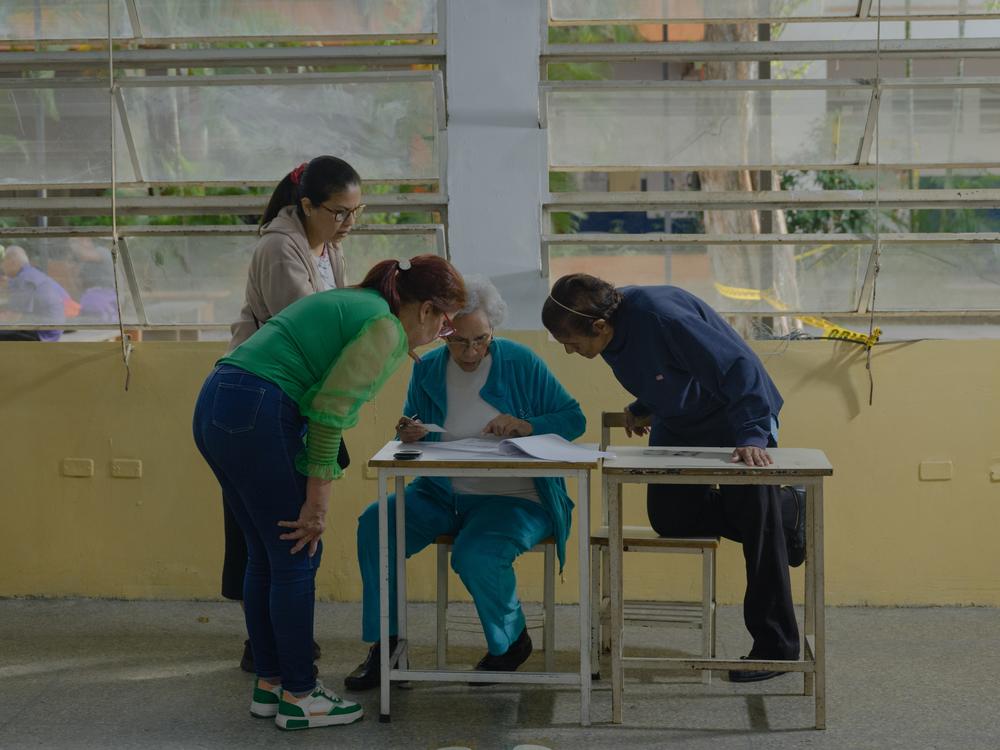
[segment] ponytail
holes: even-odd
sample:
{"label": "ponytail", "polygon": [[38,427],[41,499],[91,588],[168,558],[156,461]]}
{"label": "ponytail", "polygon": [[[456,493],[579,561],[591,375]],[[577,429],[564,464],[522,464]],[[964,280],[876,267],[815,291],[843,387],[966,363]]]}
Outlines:
{"label": "ponytail", "polygon": [[301,203],[303,198],[308,198],[315,206],[323,203],[333,195],[344,191],[350,186],[361,186],[361,178],[355,169],[345,161],[337,157],[324,155],[302,163],[291,171],[278,183],[269,200],[261,219],[259,229],[273,220],[282,209],[288,206],[295,206],[299,219],[304,223],[305,218]]}
{"label": "ponytail", "polygon": [[402,305],[411,302],[430,302],[439,311],[450,311],[462,308],[466,300],[464,283],[460,274],[449,262],[437,255],[426,254],[416,256],[411,259],[381,261],[371,268],[359,286],[378,292],[387,302],[393,314],[398,315]]}
{"label": "ponytail", "polygon": [[288,173],[278,184],[272,193],[269,201],[261,218],[258,231],[275,218],[281,209],[287,206],[298,204],[298,191],[297,187],[292,180],[292,174]]}

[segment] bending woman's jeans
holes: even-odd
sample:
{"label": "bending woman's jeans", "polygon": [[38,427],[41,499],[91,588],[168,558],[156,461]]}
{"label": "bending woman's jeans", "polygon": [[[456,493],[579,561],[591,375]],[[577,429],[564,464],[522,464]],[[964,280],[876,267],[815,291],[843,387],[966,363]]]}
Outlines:
{"label": "bending woman's jeans", "polygon": [[311,559],[304,550],[294,555],[289,552],[295,542],[278,539],[284,531],[277,522],[296,519],[305,500],[306,478],[295,469],[294,458],[302,447],[302,434],[305,421],[294,402],[276,385],[235,366],[223,365],[214,369],[202,387],[195,409],[193,428],[196,445],[222,486],[224,500],[242,530],[247,543],[248,559],[243,591],[246,622],[258,676],[272,681],[280,677],[285,690],[304,693],[314,687],[312,655],[316,571],[320,563],[322,547]]}
{"label": "bending woman's jeans", "polygon": [[[221,593],[223,597],[232,600],[242,601],[244,580],[246,571],[248,553],[243,532],[223,497],[224,549],[223,568],[221,578]],[[350,463],[350,459],[345,440],[341,441],[338,457],[338,464],[341,469],[346,469]]]}

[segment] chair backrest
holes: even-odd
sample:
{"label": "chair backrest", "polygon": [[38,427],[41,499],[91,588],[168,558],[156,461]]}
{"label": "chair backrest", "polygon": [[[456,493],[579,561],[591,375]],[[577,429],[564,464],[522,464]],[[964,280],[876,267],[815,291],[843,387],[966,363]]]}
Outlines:
{"label": "chair backrest", "polygon": [[625,415],[622,410],[617,412],[602,412],[601,433],[601,439],[600,450],[605,450],[610,443],[610,432],[611,428],[624,428],[625,424]]}

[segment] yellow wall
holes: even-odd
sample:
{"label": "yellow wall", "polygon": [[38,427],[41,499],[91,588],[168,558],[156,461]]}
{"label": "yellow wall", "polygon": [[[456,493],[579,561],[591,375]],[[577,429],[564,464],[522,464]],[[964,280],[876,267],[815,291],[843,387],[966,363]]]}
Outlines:
{"label": "yellow wall", "polygon": [[[204,343],[140,343],[132,356],[131,390],[124,392],[120,350],[113,344],[3,344],[0,353],[0,595],[76,595],[137,598],[210,598],[216,596],[223,545],[219,492],[190,438],[190,415],[199,386],[222,346]],[[1000,482],[990,480],[990,464],[1000,464],[1000,342],[954,341],[880,346],[874,355],[875,403],[868,407],[868,382],[862,351],[853,345],[828,342],[766,343],[756,347],[786,398],[781,431],[782,445],[823,448],[836,470],[826,490],[827,591],[830,604],[1000,604],[1000,543]],[[348,436],[355,466],[337,487],[318,586],[321,598],[355,600],[359,595],[354,536],[356,515],[374,496],[376,483],[363,477],[362,461],[386,440],[400,409],[409,367],[402,368]],[[540,332],[512,336],[539,349],[567,388],[579,398],[593,426],[601,408],[620,408],[627,398],[603,364],[566,356]],[[694,558],[632,554],[626,560],[629,597],[693,594],[698,577]],[[727,602],[740,601],[744,587],[740,547],[729,542],[720,553],[720,597]],[[416,598],[433,598],[433,558],[427,551],[411,562],[411,584]],[[529,555],[519,563],[524,599],[541,598],[540,556]],[[955,473],[950,481],[920,482],[917,468],[924,459],[952,460]],[[94,458],[96,470],[93,478],[61,477],[59,464],[64,457]],[[141,458],[144,472],[142,479],[111,479],[111,458]],[[565,583],[556,584],[561,601],[575,600],[577,559],[571,538]],[[644,504],[636,492],[626,522],[642,522]],[[597,429],[591,426],[586,438],[597,441]]]}

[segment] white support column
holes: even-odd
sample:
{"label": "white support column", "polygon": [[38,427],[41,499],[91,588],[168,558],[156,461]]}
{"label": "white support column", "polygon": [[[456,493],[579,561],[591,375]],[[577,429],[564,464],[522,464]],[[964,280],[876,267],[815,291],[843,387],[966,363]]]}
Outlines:
{"label": "white support column", "polygon": [[449,247],[453,260],[460,271],[487,274],[497,285],[511,309],[505,329],[540,329],[540,307],[547,287],[540,274],[540,204],[548,183],[543,134],[538,125],[538,92],[541,33],[539,0],[447,0],[447,38],[448,155],[447,172],[449,196]]}

